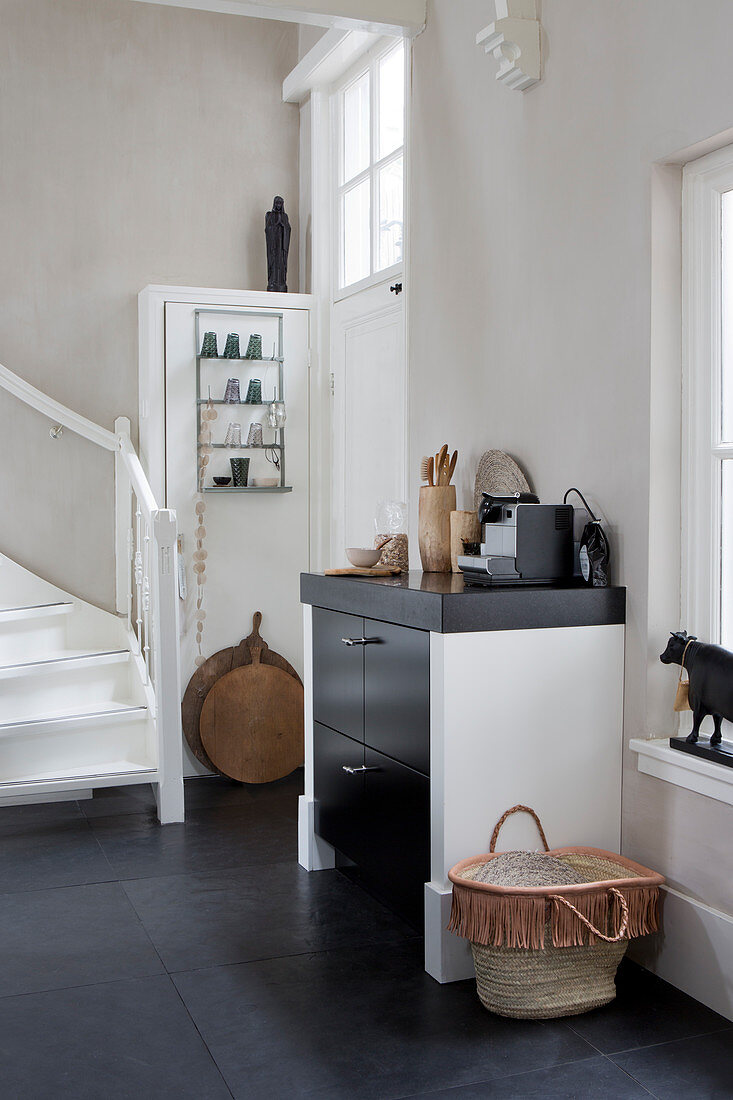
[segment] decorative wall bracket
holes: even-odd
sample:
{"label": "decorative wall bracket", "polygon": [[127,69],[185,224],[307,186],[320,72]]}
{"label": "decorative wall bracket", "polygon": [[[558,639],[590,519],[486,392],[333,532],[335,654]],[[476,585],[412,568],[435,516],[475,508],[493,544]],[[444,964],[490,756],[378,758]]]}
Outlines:
{"label": "decorative wall bracket", "polygon": [[500,65],[496,77],[510,89],[525,90],[541,80],[541,27],[537,11],[537,0],[495,0],[497,20],[478,33],[476,39],[477,45],[483,45],[486,53],[492,55]]}

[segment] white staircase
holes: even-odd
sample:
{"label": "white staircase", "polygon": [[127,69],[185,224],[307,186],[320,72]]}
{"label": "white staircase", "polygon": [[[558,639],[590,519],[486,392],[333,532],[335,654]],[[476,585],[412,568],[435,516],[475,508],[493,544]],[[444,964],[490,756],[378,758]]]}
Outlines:
{"label": "white staircase", "polygon": [[95,788],[147,782],[155,784],[160,822],[183,821],[182,748],[178,659],[178,612],[176,586],[176,524],[173,512],[158,508],[129,437],[129,421],[119,418],[113,434],[58,404],[0,365],[0,386],[58,423],[51,434],[60,440],[63,426],[115,453],[115,569],[117,615],[75,598],[0,554],[0,804],[90,796]]}
{"label": "white staircase", "polygon": [[0,555],[0,804],[57,792],[89,792],[95,787],[159,781],[155,723],[151,714],[151,695],[144,682],[144,666],[130,648],[125,621],[72,597]]}

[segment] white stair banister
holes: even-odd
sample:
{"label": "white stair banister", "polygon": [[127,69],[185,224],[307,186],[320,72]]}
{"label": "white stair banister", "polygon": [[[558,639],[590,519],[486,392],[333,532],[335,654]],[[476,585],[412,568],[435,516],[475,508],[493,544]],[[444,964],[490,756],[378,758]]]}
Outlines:
{"label": "white stair banister", "polygon": [[[159,817],[162,823],[184,820],[182,769],[181,688],[180,680],[177,575],[177,529],[175,512],[159,508],[130,438],[130,421],[124,417],[116,418],[114,433],[76,413],[46,395],[0,364],[0,387],[61,426],[115,454],[115,602],[117,615],[125,621],[132,658],[147,702],[146,707],[155,732],[155,768],[148,768],[156,785]],[[45,777],[42,781],[54,790],[63,790],[63,778]],[[135,775],[119,772],[121,782],[137,782]],[[93,787],[97,778],[102,782],[104,775],[88,778]],[[0,778],[0,800],[4,791]]]}
{"label": "white stair banister", "polygon": [[130,429],[130,421],[126,416],[115,419],[115,433],[119,444],[115,453],[115,541],[116,563],[116,597],[115,604],[117,613],[126,617],[128,629],[131,629],[132,595],[130,572],[130,565],[132,553],[131,498],[132,487],[127,465],[123,457],[120,441],[123,436],[129,439]]}
{"label": "white stair banister", "polygon": [[48,418],[109,451],[115,451],[118,446],[117,438],[114,434],[49,397],[0,363],[0,386]]}
{"label": "white stair banister", "polygon": [[157,576],[153,591],[153,616],[154,684],[156,700],[156,721],[158,733],[159,768],[160,778],[157,788],[158,809],[160,821],[183,821],[184,809],[182,776],[183,762],[182,754],[181,687],[178,641],[177,542],[177,527],[175,513],[170,510],[158,510],[153,521],[153,561]]}

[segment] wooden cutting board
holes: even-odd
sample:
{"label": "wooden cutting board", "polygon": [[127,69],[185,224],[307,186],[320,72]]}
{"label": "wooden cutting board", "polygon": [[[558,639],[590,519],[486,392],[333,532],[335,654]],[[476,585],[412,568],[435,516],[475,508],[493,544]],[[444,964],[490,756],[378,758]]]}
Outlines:
{"label": "wooden cutting board", "polygon": [[382,577],[400,575],[400,569],[395,567],[376,566],[368,568],[350,567],[328,569],[324,571],[324,575],[329,576],[368,576]]}
{"label": "wooden cutting board", "polygon": [[300,681],[282,668],[261,662],[264,645],[259,635],[256,614],[253,634],[247,640],[252,662],[230,670],[216,681],[207,694],[199,718],[200,739],[205,753],[219,772],[241,782],[266,783],[286,776],[304,762],[304,743],[303,687]]}
{"label": "wooden cutting board", "polygon": [[223,774],[206,753],[200,737],[200,715],[209,692],[220,679],[234,669],[251,664],[252,660],[250,645],[260,645],[260,663],[281,669],[301,685],[301,680],[293,666],[277,652],[270,649],[259,633],[262,617],[258,610],[253,617],[253,629],[251,634],[237,645],[216,652],[193,674],[187,686],[182,703],[182,720],[184,735],[191,751],[198,761],[211,771]]}

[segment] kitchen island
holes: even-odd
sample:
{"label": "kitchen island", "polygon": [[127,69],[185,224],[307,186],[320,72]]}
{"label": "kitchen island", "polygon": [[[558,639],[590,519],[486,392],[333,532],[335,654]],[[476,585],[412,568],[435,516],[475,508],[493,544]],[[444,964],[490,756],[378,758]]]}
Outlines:
{"label": "kitchen island", "polygon": [[[394,578],[329,577],[310,573],[301,576],[305,640],[306,773],[299,811],[299,863],[309,871],[340,865],[425,933],[425,970],[442,983],[468,977],[474,972],[467,944],[446,931],[452,894],[446,873],[459,860],[488,850],[488,836],[503,811],[517,803],[533,806],[540,816],[551,846],[582,844],[618,851],[620,840],[625,589],[566,586],[466,587],[461,575],[412,573]],[[506,824],[499,847],[536,849],[541,844],[530,818],[517,814]]]}

